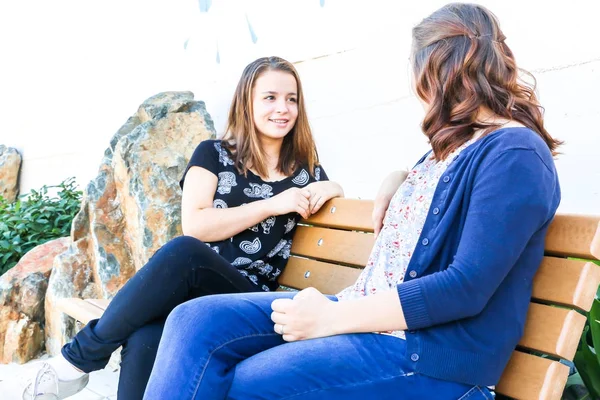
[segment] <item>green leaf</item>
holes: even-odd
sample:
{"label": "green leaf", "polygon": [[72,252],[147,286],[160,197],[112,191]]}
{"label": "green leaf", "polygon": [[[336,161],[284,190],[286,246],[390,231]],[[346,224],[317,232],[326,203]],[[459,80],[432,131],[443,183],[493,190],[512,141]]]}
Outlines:
{"label": "green leaf", "polygon": [[589,330],[589,326],[586,326],[583,333],[580,343],[580,345],[575,355],[574,360],[577,370],[591,395],[596,397],[600,397],[600,365],[596,356],[594,348],[589,345],[591,341],[591,335]]}
{"label": "green leaf", "polygon": [[0,247],[7,250],[11,248],[10,243],[6,240],[0,240]]}
{"label": "green leaf", "polygon": [[6,264],[8,260],[9,260],[12,255],[12,253],[8,253],[4,254],[2,258],[2,263],[0,264]]}
{"label": "green leaf", "polygon": [[600,365],[600,299],[595,299],[593,303],[588,317],[593,345],[594,347],[598,363]]}

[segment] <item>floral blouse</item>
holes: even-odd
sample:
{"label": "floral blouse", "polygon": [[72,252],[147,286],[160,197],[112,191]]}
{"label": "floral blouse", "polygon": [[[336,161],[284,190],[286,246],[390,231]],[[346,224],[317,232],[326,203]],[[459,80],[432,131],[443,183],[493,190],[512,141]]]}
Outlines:
{"label": "floral blouse", "polygon": [[[406,179],[400,186],[390,202],[384,219],[383,226],[376,240],[366,266],[354,284],[337,294],[337,298],[341,301],[358,298],[393,289],[403,281],[410,259],[420,237],[439,179],[460,152],[472,143],[473,139],[455,150],[444,160],[439,162],[432,155],[428,157],[421,163],[415,166]],[[384,333],[405,339],[404,331],[389,331]]]}

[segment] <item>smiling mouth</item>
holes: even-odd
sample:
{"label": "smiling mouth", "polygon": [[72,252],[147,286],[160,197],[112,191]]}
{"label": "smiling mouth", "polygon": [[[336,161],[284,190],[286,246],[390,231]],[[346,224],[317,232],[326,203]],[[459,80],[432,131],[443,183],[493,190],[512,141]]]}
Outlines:
{"label": "smiling mouth", "polygon": [[270,121],[275,123],[282,124],[289,122],[289,120],[285,119],[269,119]]}

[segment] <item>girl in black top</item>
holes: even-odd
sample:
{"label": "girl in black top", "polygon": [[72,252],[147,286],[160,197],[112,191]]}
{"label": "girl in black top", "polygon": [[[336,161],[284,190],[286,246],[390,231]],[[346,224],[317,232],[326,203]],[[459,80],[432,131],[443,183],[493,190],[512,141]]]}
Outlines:
{"label": "girl in black top", "polygon": [[118,292],[101,318],[91,322],[63,347],[61,356],[51,359],[42,365],[34,381],[24,390],[23,399],[63,399],[81,391],[89,381],[88,373],[105,367],[111,355],[118,347],[123,346],[118,396],[124,399],[141,399],[150,375],[166,317],[173,308],[190,299],[209,294],[275,290],[278,286],[276,280],[283,270],[289,257],[293,233],[299,217],[306,218],[320,209],[325,201],[344,194],[340,185],[329,181],[318,161],[316,149],[307,120],[300,80],[293,65],[277,56],[257,59],[246,67],[239,82],[231,105],[226,133],[222,140],[206,140],[197,147],[180,182],[182,189],[182,226],[184,235],[167,242]]}

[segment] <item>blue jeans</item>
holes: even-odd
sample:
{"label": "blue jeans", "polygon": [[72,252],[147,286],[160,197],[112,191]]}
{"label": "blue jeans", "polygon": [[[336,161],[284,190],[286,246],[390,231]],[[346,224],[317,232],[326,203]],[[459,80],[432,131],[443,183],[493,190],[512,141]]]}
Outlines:
{"label": "blue jeans", "polygon": [[158,250],[143,268],[132,277],[116,295],[100,319],[91,321],[68,343],[62,349],[63,356],[74,365],[86,373],[104,368],[108,362],[111,355],[119,346],[123,346],[118,392],[119,399],[134,400],[141,399],[150,375],[167,315],[178,305],[190,299],[206,295],[261,290],[240,273],[236,268],[202,242],[192,237],[183,236],[172,239]]}
{"label": "blue jeans", "polygon": [[272,301],[277,298],[293,297],[293,293],[250,293],[208,296],[192,300],[179,306],[169,315],[149,382],[144,396],[145,400],[176,399],[345,399],[429,399],[494,399],[486,388],[440,380],[415,373],[407,356],[405,341],[392,336],[368,333],[339,335],[330,337],[287,343],[275,332],[270,318]]}

